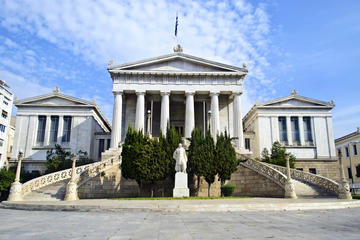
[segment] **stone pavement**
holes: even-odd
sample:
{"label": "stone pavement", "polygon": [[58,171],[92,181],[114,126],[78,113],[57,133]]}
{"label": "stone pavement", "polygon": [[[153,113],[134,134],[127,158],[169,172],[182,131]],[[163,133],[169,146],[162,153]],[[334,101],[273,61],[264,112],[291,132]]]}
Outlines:
{"label": "stone pavement", "polygon": [[64,239],[116,240],[121,239],[169,239],[173,240],[182,239],[290,239],[360,239],[359,221],[360,207],[352,209],[297,211],[272,211],[250,212],[164,212],[142,211],[99,212],[28,211],[5,209],[0,209],[0,239],[4,240],[53,239],[51,240]]}
{"label": "stone pavement", "polygon": [[341,200],[334,198],[309,198],[295,199],[273,198],[235,198],[233,199],[189,200],[117,200],[97,199],[74,201],[36,201],[2,202],[0,206],[4,208],[9,208],[27,210],[71,211],[111,211],[138,210],[174,212],[215,212],[260,211],[298,210],[327,209],[335,209],[360,207],[360,200]]}

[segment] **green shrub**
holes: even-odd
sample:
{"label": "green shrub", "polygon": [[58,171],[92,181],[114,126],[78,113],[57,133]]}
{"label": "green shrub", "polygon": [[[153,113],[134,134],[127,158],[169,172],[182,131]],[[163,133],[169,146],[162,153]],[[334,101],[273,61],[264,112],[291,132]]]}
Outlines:
{"label": "green shrub", "polygon": [[230,184],[226,184],[222,186],[221,187],[221,195],[225,197],[232,196],[234,194],[235,190],[235,186]]}

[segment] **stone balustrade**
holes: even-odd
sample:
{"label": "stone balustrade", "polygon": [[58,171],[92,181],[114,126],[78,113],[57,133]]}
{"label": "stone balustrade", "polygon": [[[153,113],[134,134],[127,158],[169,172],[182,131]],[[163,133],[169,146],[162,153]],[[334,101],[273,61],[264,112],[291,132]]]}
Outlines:
{"label": "stone balustrade", "polygon": [[245,162],[241,162],[240,164],[245,167],[253,170],[274,182],[282,188],[285,189],[285,184],[287,180],[286,176],[283,172],[276,169],[262,162],[255,160],[249,159]]}
{"label": "stone balustrade", "polygon": [[[303,181],[310,184],[317,186],[323,189],[327,192],[332,193],[336,195],[338,194],[339,184],[333,180],[330,179],[322,176],[309,173],[294,169],[291,169],[291,177],[296,180]],[[265,163],[263,163],[283,173],[284,174],[286,174],[286,167],[279,166],[271,164]]]}

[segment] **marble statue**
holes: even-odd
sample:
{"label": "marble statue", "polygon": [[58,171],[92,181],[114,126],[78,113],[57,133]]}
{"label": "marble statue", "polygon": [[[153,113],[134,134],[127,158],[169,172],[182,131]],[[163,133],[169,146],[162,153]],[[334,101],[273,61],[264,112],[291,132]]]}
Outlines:
{"label": "marble statue", "polygon": [[177,146],[179,147],[174,151],[173,156],[173,157],[176,161],[175,170],[177,172],[181,172],[186,173],[187,163],[187,157],[186,152],[181,143]]}

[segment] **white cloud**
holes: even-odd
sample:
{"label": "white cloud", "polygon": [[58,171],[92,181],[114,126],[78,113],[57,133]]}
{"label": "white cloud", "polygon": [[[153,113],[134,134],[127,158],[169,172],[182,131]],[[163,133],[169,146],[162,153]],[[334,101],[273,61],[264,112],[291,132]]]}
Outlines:
{"label": "white cloud", "polygon": [[[148,1],[75,1],[65,0],[61,1],[33,0],[20,1],[8,0],[0,0],[0,25],[11,31],[27,31],[40,38],[55,44],[61,48],[70,50],[90,63],[94,63],[105,70],[106,63],[113,58],[117,64],[169,53],[175,44],[174,31],[175,12],[179,11],[179,32],[178,40],[187,53],[239,66],[245,61],[249,67],[249,76],[245,79],[247,88],[253,90],[246,94],[247,100],[242,102],[249,104],[254,101],[259,92],[268,93],[264,89],[272,88],[271,81],[266,78],[266,69],[270,66],[267,57],[270,47],[269,35],[271,32],[269,18],[263,5],[255,6],[244,0],[220,2],[216,1],[202,2],[181,0],[177,1],[152,0]],[[34,54],[26,53],[27,64],[34,66],[39,63]],[[44,71],[51,71],[54,66],[43,66]],[[108,100],[103,101],[107,103],[113,103]]]}

